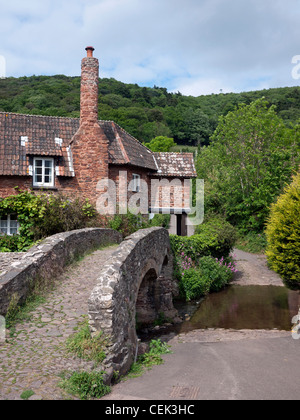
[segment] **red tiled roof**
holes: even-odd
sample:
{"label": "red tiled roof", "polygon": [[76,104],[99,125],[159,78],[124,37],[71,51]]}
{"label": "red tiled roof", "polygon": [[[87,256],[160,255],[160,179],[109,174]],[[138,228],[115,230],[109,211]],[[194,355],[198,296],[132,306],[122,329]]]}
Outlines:
{"label": "red tiled roof", "polygon": [[100,121],[100,125],[103,129],[109,141],[109,163],[124,165],[128,164],[157,171],[157,167],[152,152],[136,139],[115,123],[111,121]]}
{"label": "red tiled roof", "polygon": [[69,165],[69,159],[66,148],[69,144],[74,134],[78,130],[79,122],[77,119],[42,116],[16,114],[0,112],[0,175],[28,175],[29,159],[29,155],[61,156],[60,163],[60,175],[70,176]]}
{"label": "red tiled roof", "polygon": [[161,153],[155,152],[154,154],[159,170],[155,175],[158,176],[171,177],[175,177],[196,178],[197,175],[194,163],[193,154],[191,153],[159,152]]}
{"label": "red tiled roof", "polygon": [[[25,176],[29,174],[30,156],[48,156],[59,157],[59,176],[74,176],[72,169],[71,154],[68,149],[72,144],[72,139],[79,128],[79,119],[73,118],[55,117],[19,114],[0,112],[0,175],[14,175]],[[109,142],[108,152],[109,156],[109,164],[130,165],[145,168],[159,176],[196,177],[192,153],[153,153],[141,143],[115,123],[111,121],[98,121]]]}

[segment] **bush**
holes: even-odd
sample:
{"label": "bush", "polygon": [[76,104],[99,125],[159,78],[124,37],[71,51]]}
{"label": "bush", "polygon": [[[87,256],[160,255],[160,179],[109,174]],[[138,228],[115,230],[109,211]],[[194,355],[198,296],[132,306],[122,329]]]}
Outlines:
{"label": "bush", "polygon": [[169,229],[170,225],[171,215],[169,214],[155,214],[155,216],[150,221],[150,225],[153,226],[159,226]]}
{"label": "bush", "polygon": [[210,256],[202,257],[196,265],[191,259],[182,254],[179,263],[177,273],[177,278],[179,278],[179,283],[181,295],[183,297],[188,301],[200,298],[211,292],[217,292],[225,287],[232,280],[233,274],[236,271],[235,264],[230,257],[226,261],[223,257],[219,260]]}
{"label": "bush", "polygon": [[181,284],[180,287],[181,291],[184,291],[184,294],[187,301],[193,300],[198,298],[204,296],[210,292],[211,282],[209,276],[202,275],[201,269],[197,268],[189,268],[182,276]]}
{"label": "bush", "polygon": [[207,278],[210,283],[210,292],[217,292],[224,288],[228,283],[232,280],[233,274],[236,270],[235,265],[232,261],[226,262],[223,257],[219,260],[211,257],[204,257],[200,259],[199,265],[202,277]]}
{"label": "bush", "polygon": [[233,226],[218,216],[214,216],[202,225],[196,227],[195,235],[188,237],[182,237],[175,235],[170,235],[171,246],[174,254],[179,256],[183,253],[189,257],[196,263],[202,256],[212,256],[216,258],[228,257],[234,246],[236,239],[236,232]]}
{"label": "bush", "polygon": [[46,193],[36,194],[26,191],[17,191],[17,194],[0,200],[0,216],[14,213],[18,215],[18,221],[20,225],[19,234],[9,239],[4,236],[0,238],[0,247],[1,251],[25,251],[36,241],[58,233],[86,227],[92,219],[96,220],[97,213],[93,206],[89,204],[88,200],[82,200],[77,198],[71,199],[60,194],[55,195]]}
{"label": "bush", "polygon": [[136,215],[129,212],[124,215],[120,214],[116,214],[109,222],[109,227],[122,233],[123,237],[127,237],[135,232],[140,229],[146,228],[150,226],[148,219],[147,221],[141,214]]}
{"label": "bush", "polygon": [[270,267],[281,276],[285,284],[292,289],[299,289],[300,287],[300,198],[300,174],[294,176],[292,184],[286,187],[283,194],[279,197],[276,203],[271,206],[270,215],[268,219],[266,231],[268,245],[267,246],[266,254]]}
{"label": "bush", "polygon": [[4,236],[0,236],[0,252],[18,252],[19,250],[19,244],[20,240],[19,235],[15,235],[11,236],[7,235],[2,235]]}
{"label": "bush", "polygon": [[138,230],[156,226],[159,227],[159,226],[163,227],[167,229],[169,228],[170,220],[170,215],[156,214],[152,220],[148,220],[148,216],[144,216],[140,214],[135,215],[129,212],[125,215],[117,214],[109,221],[109,227],[122,233],[123,237],[126,237],[132,234]]}

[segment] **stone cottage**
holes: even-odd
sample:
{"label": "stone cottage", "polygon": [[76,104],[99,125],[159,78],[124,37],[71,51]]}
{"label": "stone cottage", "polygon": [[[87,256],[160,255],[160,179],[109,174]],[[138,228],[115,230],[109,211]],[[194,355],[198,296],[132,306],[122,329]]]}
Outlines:
{"label": "stone cottage", "polygon": [[[105,190],[101,181],[108,180],[116,186],[117,209],[121,197],[127,201],[136,194],[142,194],[142,186],[147,186],[147,209],[143,209],[142,213],[172,213],[174,233],[186,235],[187,231],[185,220],[189,209],[189,190],[187,181],[196,177],[193,155],[189,153],[154,153],[114,122],[98,120],[98,107],[99,61],[93,55],[94,47],[86,47],[87,55],[82,61],[81,77],[80,119],[19,114],[0,112],[0,199],[15,193],[16,186],[22,189],[40,191],[61,192],[71,197],[80,196],[94,203],[106,192],[109,184]],[[17,230],[17,220],[15,216],[10,215],[0,220],[2,233],[14,234]],[[155,199],[151,191],[157,185]]]}

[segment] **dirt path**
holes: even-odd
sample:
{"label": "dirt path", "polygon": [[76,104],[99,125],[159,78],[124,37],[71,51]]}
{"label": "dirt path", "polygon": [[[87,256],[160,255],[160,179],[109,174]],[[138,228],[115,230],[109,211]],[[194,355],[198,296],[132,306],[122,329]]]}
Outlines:
{"label": "dirt path", "polygon": [[30,321],[18,324],[13,338],[8,338],[8,342],[0,346],[0,400],[19,400],[23,391],[30,390],[35,393],[30,399],[60,400],[71,397],[57,387],[61,372],[66,370],[70,371],[87,370],[92,367],[92,363],[73,358],[66,354],[65,345],[67,338],[74,333],[74,328],[83,320],[83,316],[88,314],[88,298],[94,286],[97,282],[98,274],[104,264],[116,248],[116,245],[102,250],[96,251],[79,262],[69,267],[65,273],[57,280],[55,290],[50,293],[45,304],[38,307],[31,315]]}
{"label": "dirt path", "polygon": [[235,260],[237,261],[237,265],[238,271],[232,284],[247,285],[265,285],[284,286],[284,285],[279,275],[268,268],[267,263],[266,257],[261,254],[252,254],[236,249],[234,250]]}

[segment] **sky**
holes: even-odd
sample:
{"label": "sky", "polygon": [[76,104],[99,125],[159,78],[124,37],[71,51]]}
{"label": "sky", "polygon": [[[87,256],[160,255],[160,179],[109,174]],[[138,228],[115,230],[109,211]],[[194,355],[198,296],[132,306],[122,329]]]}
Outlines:
{"label": "sky", "polygon": [[68,76],[80,76],[80,61],[86,54],[85,47],[90,45],[95,48],[94,56],[100,60],[100,77],[114,78],[125,83],[136,83],[141,86],[157,86],[167,88],[169,92],[180,92],[185,95],[199,96],[214,93],[239,92],[289,86],[300,86],[300,0],[294,0],[25,0],[0,0],[0,76],[14,77],[64,74]]}

